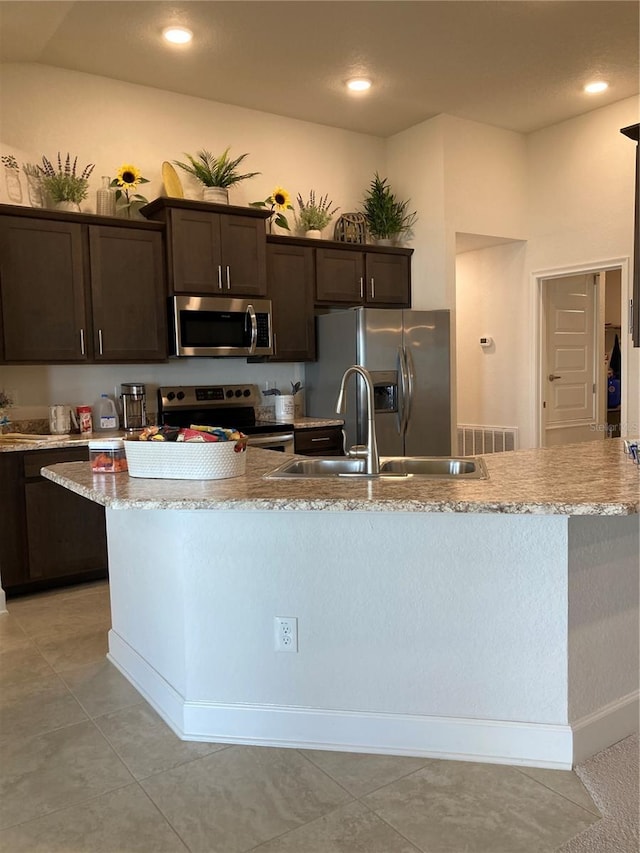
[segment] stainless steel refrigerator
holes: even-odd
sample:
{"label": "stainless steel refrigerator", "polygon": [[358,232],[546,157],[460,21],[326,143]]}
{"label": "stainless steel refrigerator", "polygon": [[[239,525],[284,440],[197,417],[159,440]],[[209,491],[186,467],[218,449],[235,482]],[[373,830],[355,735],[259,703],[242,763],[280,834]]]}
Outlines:
{"label": "stainless steel refrigerator", "polygon": [[[374,381],[375,421],[380,456],[450,456],[451,450],[450,312],[446,310],[429,311],[365,308],[354,308],[317,316],[318,360],[306,366],[306,397],[308,414],[318,417],[335,417],[335,408],[341,378],[346,368],[353,364],[360,364],[369,370]],[[351,377],[347,391],[345,422],[347,446],[366,443],[366,394],[361,377]]]}

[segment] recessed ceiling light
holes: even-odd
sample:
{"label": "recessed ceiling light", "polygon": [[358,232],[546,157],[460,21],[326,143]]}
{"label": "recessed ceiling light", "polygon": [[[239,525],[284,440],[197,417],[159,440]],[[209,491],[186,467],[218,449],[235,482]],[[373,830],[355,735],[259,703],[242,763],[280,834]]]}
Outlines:
{"label": "recessed ceiling light", "polygon": [[591,94],[598,93],[605,91],[608,87],[608,83],[604,81],[594,81],[584,86],[584,91]]}
{"label": "recessed ceiling light", "polygon": [[173,44],[187,44],[193,39],[193,33],[188,29],[183,27],[174,26],[163,29],[163,35],[164,39]]}
{"label": "recessed ceiling light", "polygon": [[351,91],[360,92],[368,90],[371,86],[371,80],[364,78],[354,78],[347,81],[346,85]]}

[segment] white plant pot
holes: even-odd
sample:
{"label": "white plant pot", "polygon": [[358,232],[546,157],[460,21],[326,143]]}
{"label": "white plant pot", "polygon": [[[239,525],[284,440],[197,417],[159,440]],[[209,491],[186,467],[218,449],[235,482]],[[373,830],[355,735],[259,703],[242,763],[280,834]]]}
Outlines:
{"label": "white plant pot", "polygon": [[275,397],[275,416],[277,420],[288,422],[293,420],[295,416],[295,400],[293,395],[280,395]]}
{"label": "white plant pot", "polygon": [[228,189],[221,187],[203,187],[203,200],[206,202],[224,204],[229,204]]}
{"label": "white plant pot", "polygon": [[81,212],[80,206],[78,203],[71,201],[59,201],[55,203],[55,209],[64,211],[69,212]]}
{"label": "white plant pot", "polygon": [[315,239],[320,239],[321,237],[321,231],[317,229],[310,229],[305,232],[305,237]]}

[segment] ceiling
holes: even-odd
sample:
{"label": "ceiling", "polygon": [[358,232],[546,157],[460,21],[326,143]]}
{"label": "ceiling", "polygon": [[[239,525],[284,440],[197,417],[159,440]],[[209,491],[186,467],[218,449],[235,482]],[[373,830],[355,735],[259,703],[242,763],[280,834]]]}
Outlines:
{"label": "ceiling", "polygon": [[[530,132],[639,93],[639,3],[635,0],[432,0],[290,0],[240,0],[112,1],[0,0],[0,59],[4,62],[31,62],[80,71],[355,131],[386,137],[441,113],[517,131]],[[174,22],[192,28],[195,38],[189,47],[167,47],[160,38],[161,29]],[[368,94],[354,96],[346,92],[343,81],[354,75],[368,75],[375,84]],[[587,96],[581,87],[593,78],[605,78],[611,86],[604,94]]]}

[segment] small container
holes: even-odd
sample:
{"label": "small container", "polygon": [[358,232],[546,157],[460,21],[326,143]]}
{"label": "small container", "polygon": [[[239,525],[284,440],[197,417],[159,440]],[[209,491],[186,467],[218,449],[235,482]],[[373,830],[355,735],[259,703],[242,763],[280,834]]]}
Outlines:
{"label": "small container", "polygon": [[93,429],[92,422],[92,407],[88,405],[77,406],[77,420],[80,434],[84,435],[91,434]]}
{"label": "small container", "polygon": [[93,473],[113,473],[126,472],[128,469],[124,443],[122,439],[116,438],[114,439],[103,439],[89,442],[89,451],[90,461]]}

